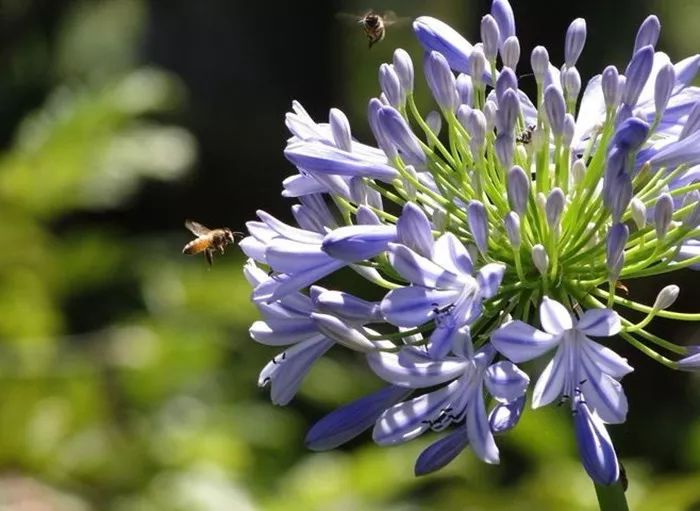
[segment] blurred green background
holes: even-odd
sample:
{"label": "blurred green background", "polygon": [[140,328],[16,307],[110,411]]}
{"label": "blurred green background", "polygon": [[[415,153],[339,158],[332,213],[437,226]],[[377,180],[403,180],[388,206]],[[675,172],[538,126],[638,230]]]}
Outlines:
{"label": "blurred green background", "polygon": [[[435,434],[396,448],[374,448],[367,435],[338,451],[318,454],[303,449],[306,428],[328,411],[381,385],[357,358],[333,351],[312,370],[297,398],[286,408],[274,407],[256,383],[258,370],[276,353],[249,340],[246,328],[256,317],[241,270],[243,255],[232,249],[208,272],[203,259],[182,257],[180,250],[190,237],[181,224],[186,217],[240,231],[259,207],[288,219],[290,202],[279,196],[281,179],[294,171],[281,154],[287,136],[282,116],[298,98],[319,121],[332,105],[345,109],[360,140],[370,140],[364,117],[367,98],[377,94],[377,68],[400,45],[415,56],[422,106],[431,108],[421,77],[420,51],[407,26],[390,30],[385,41],[369,51],[359,27],[337,23],[336,12],[361,13],[367,6],[360,2],[281,2],[117,0],[0,0],[0,437],[0,511],[436,510],[596,510],[593,488],[578,461],[567,411],[555,408],[527,413],[515,432],[501,439],[502,466],[485,466],[467,451],[439,474],[417,479],[412,475],[414,458]],[[610,428],[631,480],[627,499],[638,510],[700,510],[700,378],[669,372],[623,346],[616,346],[637,368],[624,382],[631,403],[628,423]],[[524,55],[520,72],[526,73],[529,50],[536,44],[547,44],[554,63],[562,61],[564,32],[570,20],[580,15],[588,20],[589,41],[580,64],[584,80],[611,62],[624,70],[639,22],[651,11],[660,15],[663,27],[660,46],[676,60],[700,49],[700,5],[696,0],[560,3],[513,0]],[[449,22],[475,41],[480,17],[490,9],[488,1],[396,0],[371,7],[396,10],[400,16],[435,15]],[[698,274],[686,272],[679,310],[697,311]],[[698,342],[698,329],[668,323],[656,327],[680,343]],[[627,284],[634,296],[650,302],[664,281]]]}

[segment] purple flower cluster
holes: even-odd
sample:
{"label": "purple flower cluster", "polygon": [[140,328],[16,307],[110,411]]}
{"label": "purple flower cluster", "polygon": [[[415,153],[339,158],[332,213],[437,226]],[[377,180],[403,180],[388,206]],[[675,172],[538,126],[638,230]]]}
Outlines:
{"label": "purple flower cluster", "polygon": [[[261,371],[259,385],[270,387],[273,404],[285,405],[291,401],[313,363],[336,345],[355,351],[386,386],[330,413],[310,429],[305,442],[314,451],[334,448],[370,429],[376,444],[391,445],[409,441],[429,431],[449,431],[418,456],[414,472],[425,475],[446,465],[468,446],[485,463],[500,462],[495,437],[515,427],[524,411],[530,378],[517,364],[553,354],[531,392],[532,408],[568,402],[583,466],[594,481],[610,485],[618,480],[621,468],[605,425],[624,423],[629,407],[620,380],[633,369],[626,360],[593,338],[628,343],[670,368],[698,369],[698,351],[659,338],[645,329],[654,317],[698,321],[700,315],[668,311],[680,291],[677,286],[665,287],[651,307],[617,295],[622,281],[700,265],[700,89],[689,85],[700,68],[699,54],[675,63],[655,48],[661,25],[654,15],[641,25],[624,75],[610,65],[583,87],[576,64],[586,44],[586,21],[575,19],[566,31],[563,66],[554,67],[544,46],[532,49],[530,63],[538,89],[534,101],[519,89],[516,70],[522,54],[509,1],[496,0],[481,23],[481,43],[472,45],[448,25],[431,17],[416,18],[413,29],[424,50],[425,79],[438,109],[423,116],[414,103],[414,66],[403,49],[379,69],[380,95],[369,101],[367,116],[377,147],[357,142],[342,111],[332,108],[327,123],[316,123],[296,101],[285,122],[292,134],[283,153],[299,172],[283,181],[283,195],[299,201],[291,208],[296,225],[289,225],[260,210],[240,246],[249,258],[244,270],[262,318],[250,326],[251,337],[262,344],[286,347]],[[340,270],[357,274],[381,291],[369,299],[327,287],[327,278]],[[647,315],[637,324],[620,315],[627,308]],[[656,351],[660,347],[681,361],[675,361]]]}

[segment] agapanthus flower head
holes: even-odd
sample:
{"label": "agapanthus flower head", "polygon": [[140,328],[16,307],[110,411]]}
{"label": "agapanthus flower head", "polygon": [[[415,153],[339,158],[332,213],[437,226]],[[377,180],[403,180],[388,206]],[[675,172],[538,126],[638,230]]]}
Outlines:
{"label": "agapanthus flower head", "polygon": [[[532,407],[566,404],[585,471],[599,484],[613,484],[621,469],[606,425],[624,422],[629,408],[620,380],[633,369],[615,350],[625,342],[671,368],[700,369],[698,352],[653,335],[646,328],[654,317],[698,321],[700,315],[669,311],[681,289],[674,284],[662,289],[651,307],[618,295],[628,281],[700,265],[700,89],[690,85],[700,66],[699,54],[675,63],[656,49],[660,21],[652,15],[640,27],[629,62],[607,66],[584,86],[576,65],[588,36],[584,19],[573,20],[565,35],[564,62],[552,63],[546,47],[526,50],[538,90],[532,100],[519,88],[516,70],[521,54],[513,12],[507,0],[495,0],[480,26],[482,43],[473,44],[435,17],[418,17],[412,26],[424,52],[425,80],[436,106],[423,114],[416,105],[414,67],[410,55],[402,49],[379,68],[378,97],[369,100],[368,121],[378,148],[353,139],[349,120],[340,110],[332,109],[327,123],[315,123],[297,102],[285,121],[292,134],[284,153],[298,172],[284,181],[284,195],[300,201],[292,209],[296,227],[260,211],[241,247],[250,259],[245,271],[262,318],[251,325],[251,337],[264,344],[289,347],[262,370],[260,384],[270,386],[274,404],[289,403],[312,363],[335,346],[354,350],[387,386],[330,413],[308,432],[307,443],[314,450],[331,449],[372,428],[374,440],[381,445],[405,442],[430,431],[447,433],[420,454],[414,470],[419,475],[440,469],[468,447],[487,464],[500,461],[496,438],[516,426],[525,406],[529,377],[516,365],[540,357],[550,358],[532,390]],[[328,287],[325,277],[348,268],[376,288],[371,299]],[[628,309],[646,314],[640,322],[624,319]]]}

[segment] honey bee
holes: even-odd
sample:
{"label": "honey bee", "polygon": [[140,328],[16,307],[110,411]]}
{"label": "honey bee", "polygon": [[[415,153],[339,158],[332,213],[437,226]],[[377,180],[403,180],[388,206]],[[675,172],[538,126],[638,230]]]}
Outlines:
{"label": "honey bee", "polygon": [[186,244],[183,249],[183,254],[195,254],[203,252],[210,267],[212,266],[213,260],[213,255],[217,249],[223,255],[225,246],[229,244],[233,244],[235,241],[234,235],[240,233],[234,233],[228,228],[224,228],[210,229],[192,220],[185,220],[185,227],[198,237]]}
{"label": "honey bee", "polygon": [[370,48],[375,44],[383,40],[386,34],[386,27],[409,20],[406,18],[398,18],[393,11],[387,11],[381,14],[372,10],[370,10],[360,16],[349,16],[345,14],[340,14],[339,17],[344,18],[354,18],[356,22],[360,24],[368,39]]}

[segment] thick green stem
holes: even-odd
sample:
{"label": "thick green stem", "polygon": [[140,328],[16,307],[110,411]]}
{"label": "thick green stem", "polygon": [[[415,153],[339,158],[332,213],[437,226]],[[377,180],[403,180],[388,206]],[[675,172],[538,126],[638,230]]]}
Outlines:
{"label": "thick green stem", "polygon": [[618,481],[617,483],[610,485],[603,485],[595,484],[595,488],[600,511],[627,511],[629,510],[622,484]]}

